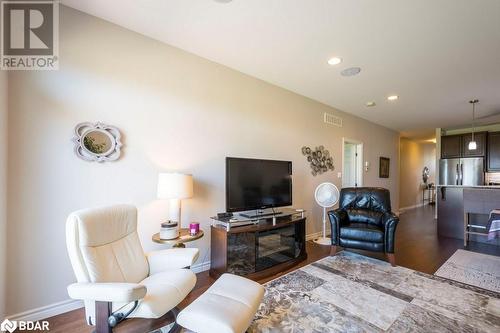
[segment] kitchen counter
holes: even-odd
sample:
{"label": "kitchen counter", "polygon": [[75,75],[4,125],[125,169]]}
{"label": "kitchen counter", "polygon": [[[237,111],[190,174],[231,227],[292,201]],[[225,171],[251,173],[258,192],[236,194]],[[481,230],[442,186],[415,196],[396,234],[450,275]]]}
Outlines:
{"label": "kitchen counter", "polygon": [[[469,224],[481,226],[486,226],[491,209],[500,209],[500,186],[473,186],[451,185],[437,185],[438,189],[436,194],[437,198],[437,226],[439,236],[464,239],[465,225],[466,216],[468,216]],[[500,238],[489,242],[486,237],[482,235],[470,235],[469,240],[472,241],[496,245],[500,245]],[[485,231],[484,228],[478,230]]]}
{"label": "kitchen counter", "polygon": [[500,189],[500,185],[434,185],[437,187],[443,187],[462,188],[478,188],[495,189]]}

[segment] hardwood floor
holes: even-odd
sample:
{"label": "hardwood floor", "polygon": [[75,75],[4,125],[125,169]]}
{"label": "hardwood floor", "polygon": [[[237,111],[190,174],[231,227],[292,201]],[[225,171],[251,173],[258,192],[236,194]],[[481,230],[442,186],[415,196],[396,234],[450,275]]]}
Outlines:
{"label": "hardwood floor", "polygon": [[[437,222],[434,218],[434,206],[426,206],[406,211],[400,215],[400,222],[398,225],[396,233],[396,245],[395,252],[397,265],[405,267],[425,273],[432,274],[458,249],[464,249],[462,240],[437,236]],[[472,251],[500,256],[500,247],[471,241],[466,249]],[[384,260],[383,254],[354,250],[348,250],[354,252],[361,253],[368,256]]]}
{"label": "hardwood floor", "polygon": [[[401,214],[396,236],[396,264],[402,266],[425,273],[432,274],[458,249],[464,249],[462,240],[438,237],[436,221],[434,219],[433,206],[423,206]],[[50,332],[81,333],[92,332],[93,328],[86,326],[83,308],[47,319],[50,323]],[[144,333],[165,326],[173,319],[168,315],[155,320],[130,319],[119,325],[114,332],[121,333]],[[258,281],[264,283],[299,267],[306,265],[329,255],[330,247],[320,246],[310,241],[307,245],[308,258],[298,266],[265,279]],[[205,291],[214,281],[206,272],[197,274],[198,281],[194,289],[179,306],[181,309],[185,307]],[[500,247],[479,243],[471,242],[467,249],[471,251],[496,255],[500,256]],[[354,252],[361,253],[368,256],[385,260],[385,255],[376,253],[354,250],[348,250]]]}

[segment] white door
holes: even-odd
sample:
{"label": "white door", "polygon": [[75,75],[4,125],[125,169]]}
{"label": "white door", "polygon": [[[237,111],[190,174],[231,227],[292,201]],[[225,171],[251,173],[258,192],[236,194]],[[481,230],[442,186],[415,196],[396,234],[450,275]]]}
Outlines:
{"label": "white door", "polygon": [[343,168],[342,183],[342,187],[358,187],[362,186],[362,143],[353,140],[343,139]]}

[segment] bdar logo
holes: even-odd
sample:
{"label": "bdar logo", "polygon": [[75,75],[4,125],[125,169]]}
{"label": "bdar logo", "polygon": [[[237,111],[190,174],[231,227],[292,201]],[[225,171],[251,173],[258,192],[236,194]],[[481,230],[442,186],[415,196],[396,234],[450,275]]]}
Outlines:
{"label": "bdar logo", "polygon": [[5,319],[0,325],[0,331],[7,332],[7,331],[11,333],[15,331],[17,327],[17,322],[15,321],[10,321],[9,319]]}

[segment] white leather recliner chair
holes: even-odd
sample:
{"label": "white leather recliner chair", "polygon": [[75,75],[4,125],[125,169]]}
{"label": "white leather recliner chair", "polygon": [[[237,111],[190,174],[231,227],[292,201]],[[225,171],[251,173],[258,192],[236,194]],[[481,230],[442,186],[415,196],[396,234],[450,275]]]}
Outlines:
{"label": "white leather recliner chair", "polygon": [[110,207],[82,210],[72,213],[68,218],[66,226],[67,247],[72,266],[78,282],[67,287],[70,298],[84,301],[88,325],[95,325],[97,333],[109,333],[118,322],[127,317],[150,318],[158,318],[170,311],[177,313],[176,307],[195,286],[196,276],[189,268],[199,255],[198,249],[188,248],[170,249],[144,254],[137,232],[137,208],[129,205],[119,205]]}

